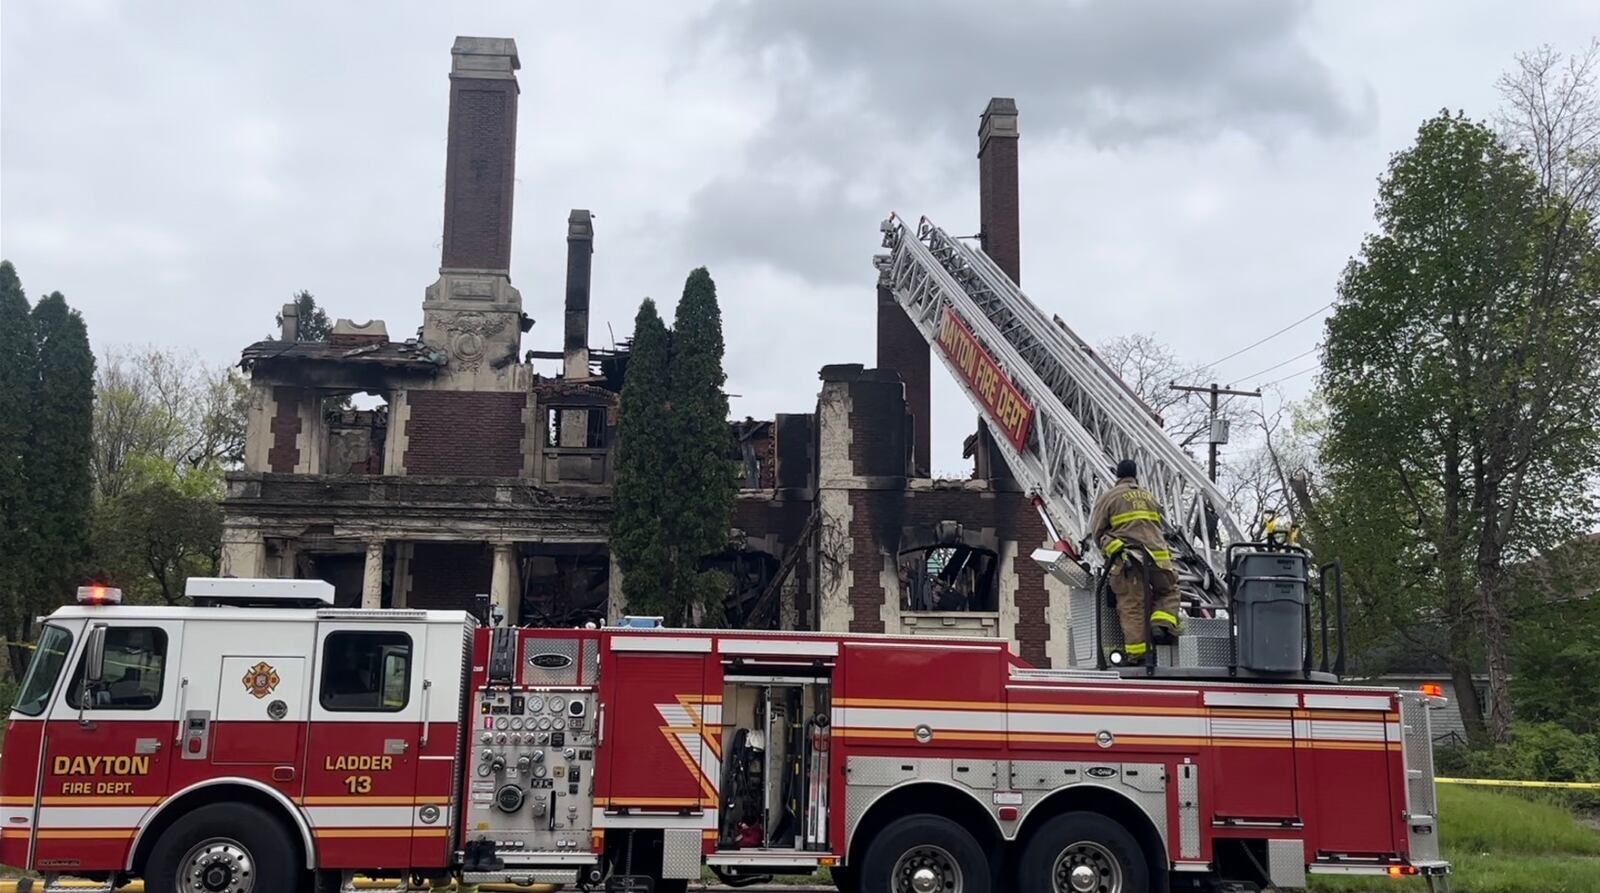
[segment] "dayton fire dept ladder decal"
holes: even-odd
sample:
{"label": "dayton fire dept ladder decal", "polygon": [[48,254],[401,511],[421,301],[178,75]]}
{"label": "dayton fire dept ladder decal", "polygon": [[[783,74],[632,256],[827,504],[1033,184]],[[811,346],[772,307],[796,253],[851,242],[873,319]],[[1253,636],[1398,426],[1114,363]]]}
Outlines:
{"label": "dayton fire dept ladder decal", "polygon": [[659,729],[686,767],[696,778],[709,805],[714,807],[718,801],[718,791],[721,772],[721,696],[676,695],[676,703],[654,705],[666,724]]}

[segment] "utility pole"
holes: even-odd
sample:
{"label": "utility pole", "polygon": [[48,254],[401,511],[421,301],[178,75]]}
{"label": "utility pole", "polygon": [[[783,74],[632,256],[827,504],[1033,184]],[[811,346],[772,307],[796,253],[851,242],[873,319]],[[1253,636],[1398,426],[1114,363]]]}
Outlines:
{"label": "utility pole", "polygon": [[1220,395],[1255,397],[1259,398],[1262,393],[1258,390],[1247,391],[1224,388],[1214,382],[1207,386],[1188,386],[1172,382],[1170,388],[1177,391],[1209,394],[1209,425],[1211,429],[1208,433],[1209,448],[1208,477],[1214,484],[1217,480],[1218,446],[1227,440],[1217,429],[1217,416],[1219,409],[1219,399]]}

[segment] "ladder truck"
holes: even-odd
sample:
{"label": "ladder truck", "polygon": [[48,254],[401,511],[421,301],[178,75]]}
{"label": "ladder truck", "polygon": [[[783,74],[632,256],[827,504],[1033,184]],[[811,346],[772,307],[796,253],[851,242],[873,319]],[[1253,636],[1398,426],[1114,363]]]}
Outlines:
{"label": "ladder truck", "polygon": [[82,877],[108,892],[141,878],[148,893],[303,893],[352,890],[358,875],[416,889],[445,882],[556,885],[612,893],[681,893],[707,869],[738,885],[826,868],[844,893],[1143,893],[1303,887],[1309,873],[1426,877],[1436,889],[1446,881],[1434,827],[1428,699],[1420,692],[1296,679],[1127,677],[1111,670],[1030,668],[1000,640],[668,628],[646,619],[598,629],[489,628],[464,611],[334,608],[332,586],[316,580],[191,579],[190,606],[121,606],[117,591],[93,586],[43,620],[34,658],[10,713],[0,773],[0,863],[44,874],[42,890],[83,890]]}
{"label": "ladder truck", "polygon": [[[188,606],[124,607],[116,590],[94,585],[44,619],[32,661],[10,713],[0,773],[0,862],[43,874],[43,890],[83,889],[63,880],[86,877],[108,892],[139,878],[151,893],[306,893],[353,889],[357,875],[417,887],[438,882],[548,884],[613,893],[681,893],[707,869],[737,886],[826,868],[841,893],[1140,893],[1175,890],[1216,893],[1303,887],[1309,874],[1424,876],[1432,890],[1448,890],[1449,865],[1439,857],[1428,695],[1340,681],[1324,633],[1316,670],[1308,619],[1250,599],[1251,586],[1286,587],[1304,599],[1305,556],[1245,542],[1223,499],[1068,329],[1045,316],[986,258],[924,221],[914,230],[890,218],[880,273],[996,430],[1001,448],[1058,540],[1033,556],[1073,588],[1074,666],[1032,668],[998,639],[664,628],[649,618],[593,630],[489,626],[464,611],[335,608],[331,585],[312,580],[190,579]],[[1185,633],[1156,669],[1106,667],[1092,572],[1097,558],[1082,548],[1091,497],[1109,482],[1111,455],[1136,457],[1168,510],[1190,608]]]}

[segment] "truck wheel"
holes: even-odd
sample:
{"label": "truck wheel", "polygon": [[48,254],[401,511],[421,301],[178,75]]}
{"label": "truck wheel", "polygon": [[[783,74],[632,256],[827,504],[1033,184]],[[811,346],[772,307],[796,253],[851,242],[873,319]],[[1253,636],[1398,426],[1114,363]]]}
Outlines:
{"label": "truck wheel", "polygon": [[1100,814],[1088,812],[1072,812],[1051,819],[1034,834],[1024,850],[1019,865],[1020,889],[1053,893],[1146,893],[1149,889],[1148,869],[1143,851],[1134,837],[1120,824]]}
{"label": "truck wheel", "polygon": [[304,889],[305,876],[293,841],[280,821],[259,808],[245,804],[219,803],[200,807],[183,816],[163,832],[152,851],[145,870],[146,889],[151,893],[295,893]]}
{"label": "truck wheel", "polygon": [[885,893],[991,893],[991,870],[984,852],[972,835],[958,824],[941,816],[919,814],[902,817],[889,824],[870,842],[856,880],[861,890]]}
{"label": "truck wheel", "polygon": [[835,866],[829,870],[831,878],[839,893],[859,893],[860,887],[857,881],[855,866],[846,867],[842,866]]}

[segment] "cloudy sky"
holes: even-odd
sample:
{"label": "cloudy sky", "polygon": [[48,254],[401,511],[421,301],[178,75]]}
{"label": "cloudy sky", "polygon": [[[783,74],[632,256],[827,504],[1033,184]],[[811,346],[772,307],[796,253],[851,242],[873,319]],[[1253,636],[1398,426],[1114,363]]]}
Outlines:
{"label": "cloudy sky", "polygon": [[[1424,117],[1446,106],[1489,118],[1498,100],[1492,83],[1519,52],[1545,43],[1575,51],[1600,30],[1593,0],[1381,2],[1047,0],[554,3],[284,2],[270,4],[8,0],[0,11],[0,248],[33,296],[60,289],[84,314],[97,347],[161,343],[221,364],[271,329],[273,313],[295,289],[311,289],[334,316],[384,319],[396,339],[412,334],[439,260],[450,43],[457,34],[515,37],[522,61],[512,277],[537,323],[524,348],[558,348],[567,209],[592,208],[597,231],[592,342],[626,338],[642,296],[672,304],[690,267],[708,265],[720,286],[736,415],[810,410],[823,363],[873,361],[874,255],[884,215],[929,216],[954,234],[977,231],[976,118],[990,95],[1014,96],[1020,109],[1023,283],[1032,298],[1094,342],[1125,332],[1152,332],[1192,362],[1214,361],[1329,303],[1339,271],[1370,224],[1375,178]],[[1221,380],[1256,385],[1312,367],[1319,326],[1311,322],[1218,365]],[[974,413],[940,372],[935,391],[935,470],[957,473]],[[1304,393],[1312,374],[1280,383],[1289,398]]]}

